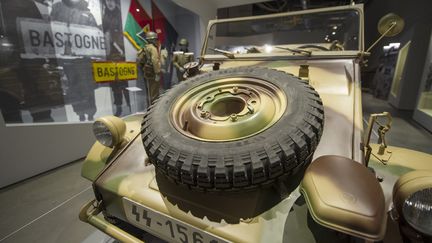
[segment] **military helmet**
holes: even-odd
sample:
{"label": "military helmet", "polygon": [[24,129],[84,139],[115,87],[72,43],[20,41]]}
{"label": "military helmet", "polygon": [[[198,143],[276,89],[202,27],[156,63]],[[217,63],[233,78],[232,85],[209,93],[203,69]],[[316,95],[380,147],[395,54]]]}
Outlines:
{"label": "military helmet", "polygon": [[150,31],[146,33],[145,38],[147,40],[154,40],[158,38],[157,33],[153,32],[154,31]]}
{"label": "military helmet", "polygon": [[181,38],[179,42],[179,46],[188,46],[188,40],[184,38]]}

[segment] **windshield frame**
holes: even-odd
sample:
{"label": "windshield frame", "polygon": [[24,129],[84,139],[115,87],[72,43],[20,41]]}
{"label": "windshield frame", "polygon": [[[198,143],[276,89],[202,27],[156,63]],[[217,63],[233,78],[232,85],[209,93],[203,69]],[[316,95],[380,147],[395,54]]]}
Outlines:
{"label": "windshield frame", "polygon": [[[282,13],[253,16],[233,18],[220,19],[210,20],[207,29],[205,38],[201,52],[201,58],[205,60],[216,59],[220,59],[224,56],[222,54],[218,55],[206,54],[207,47],[208,43],[208,39],[210,34],[211,29],[215,24],[231,22],[238,22],[252,20],[256,20],[267,19],[290,16],[299,15],[318,13],[327,12],[339,11],[344,10],[353,10],[358,12],[359,18],[359,49],[354,51],[338,51],[341,55],[346,56],[347,54],[355,52],[355,55],[364,51],[364,17],[363,4],[356,4],[354,5],[350,5],[333,7],[312,9]],[[332,55],[328,55],[323,51],[314,51],[315,57],[320,56],[335,56],[334,53]],[[288,52],[283,56],[295,56],[295,58],[299,58],[299,55],[293,55]],[[250,54],[241,54],[243,61]],[[261,55],[253,55],[255,58]],[[303,58],[307,58],[307,56],[302,56]]]}

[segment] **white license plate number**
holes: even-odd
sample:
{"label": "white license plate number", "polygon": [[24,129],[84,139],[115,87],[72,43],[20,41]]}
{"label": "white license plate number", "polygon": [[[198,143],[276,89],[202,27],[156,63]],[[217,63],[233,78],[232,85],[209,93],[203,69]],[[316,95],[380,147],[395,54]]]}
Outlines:
{"label": "white license plate number", "polygon": [[126,198],[123,198],[123,204],[126,216],[128,221],[142,229],[154,234],[170,242],[191,243],[221,243],[226,241],[216,236],[201,230],[189,224],[180,221],[172,217],[155,211],[147,207]]}

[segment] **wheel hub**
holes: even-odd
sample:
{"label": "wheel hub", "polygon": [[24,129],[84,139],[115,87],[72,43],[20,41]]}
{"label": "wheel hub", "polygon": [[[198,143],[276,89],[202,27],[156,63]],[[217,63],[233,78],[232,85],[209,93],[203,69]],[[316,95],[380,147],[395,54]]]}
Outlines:
{"label": "wheel hub", "polygon": [[204,141],[212,141],[219,142],[236,140],[248,137],[263,131],[275,123],[281,117],[285,110],[287,105],[286,97],[280,88],[267,81],[261,79],[246,77],[236,77],[234,78],[225,78],[211,81],[195,87],[188,91],[175,102],[170,111],[172,125],[180,132],[189,137]]}

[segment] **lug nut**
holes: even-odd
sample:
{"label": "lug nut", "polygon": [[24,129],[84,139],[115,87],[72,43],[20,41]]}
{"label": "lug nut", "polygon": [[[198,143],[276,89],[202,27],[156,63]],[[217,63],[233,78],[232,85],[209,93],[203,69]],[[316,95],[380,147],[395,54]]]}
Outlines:
{"label": "lug nut", "polygon": [[234,114],[234,113],[230,115],[231,121],[233,121],[233,122],[237,120],[238,116],[237,118],[237,114]]}

